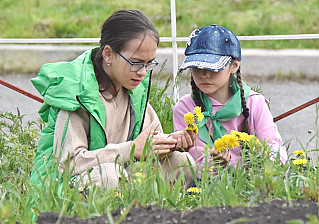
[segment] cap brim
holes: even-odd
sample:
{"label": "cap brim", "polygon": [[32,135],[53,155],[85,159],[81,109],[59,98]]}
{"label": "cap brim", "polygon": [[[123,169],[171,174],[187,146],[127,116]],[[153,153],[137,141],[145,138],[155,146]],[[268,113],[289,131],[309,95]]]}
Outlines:
{"label": "cap brim", "polygon": [[231,56],[223,56],[211,54],[193,54],[186,56],[182,64],[179,69],[179,73],[180,72],[188,68],[195,68],[204,69],[212,71],[217,72],[224,70],[226,66],[230,63],[231,59]]}

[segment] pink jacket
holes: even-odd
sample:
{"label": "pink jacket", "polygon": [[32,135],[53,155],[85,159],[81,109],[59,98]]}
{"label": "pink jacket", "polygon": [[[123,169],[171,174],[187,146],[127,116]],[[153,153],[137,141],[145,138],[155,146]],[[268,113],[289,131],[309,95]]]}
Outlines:
{"label": "pink jacket", "polygon": [[[249,113],[248,124],[250,128],[250,134],[254,133],[260,141],[266,140],[268,145],[272,148],[275,157],[279,150],[279,153],[281,162],[284,163],[287,161],[287,155],[286,148],[282,146],[282,140],[276,125],[273,121],[273,118],[267,105],[268,102],[262,94],[251,91],[246,104],[249,109]],[[184,119],[184,114],[193,111],[196,103],[192,99],[189,93],[180,99],[176,104],[173,111],[174,132],[175,131],[185,130],[187,125]],[[197,163],[201,163],[204,158],[204,152],[203,147],[205,144],[197,134],[196,139],[197,148],[193,147],[188,151],[194,158]],[[222,124],[227,131],[229,134],[231,130],[240,131],[240,126],[244,119],[242,114],[237,117],[228,121],[221,121]],[[236,167],[240,155],[238,151],[242,150],[238,147],[231,151],[231,164]],[[209,97],[213,106],[213,114],[215,114],[218,110],[224,106],[224,105]],[[210,133],[214,133],[212,129]],[[207,125],[211,128],[210,124]]]}

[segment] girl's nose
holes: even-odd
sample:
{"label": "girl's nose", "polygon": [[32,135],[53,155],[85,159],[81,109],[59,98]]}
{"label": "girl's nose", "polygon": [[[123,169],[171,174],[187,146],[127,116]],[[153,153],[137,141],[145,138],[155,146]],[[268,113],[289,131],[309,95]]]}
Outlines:
{"label": "girl's nose", "polygon": [[201,77],[205,78],[209,78],[210,76],[210,72],[207,70],[203,70],[205,69],[201,70]]}

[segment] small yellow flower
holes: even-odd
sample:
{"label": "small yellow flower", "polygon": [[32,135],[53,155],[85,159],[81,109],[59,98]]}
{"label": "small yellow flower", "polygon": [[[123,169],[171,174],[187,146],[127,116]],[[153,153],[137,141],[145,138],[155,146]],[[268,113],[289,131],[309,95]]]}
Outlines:
{"label": "small yellow flower", "polygon": [[140,172],[136,172],[135,175],[137,177],[137,181],[138,183],[142,183],[143,175],[144,174]]}
{"label": "small yellow flower", "polygon": [[199,126],[195,125],[194,130],[193,130],[196,136],[198,133],[198,127]]}
{"label": "small yellow flower", "polygon": [[196,121],[201,121],[204,117],[204,116],[201,112],[201,107],[196,106],[194,109],[194,113],[189,112],[185,114],[184,115],[184,119],[187,124],[187,128],[184,130],[189,131],[189,130],[193,131],[196,134],[198,134],[198,127],[196,122],[195,124],[195,119],[196,117]]}
{"label": "small yellow flower", "polygon": [[307,160],[303,159],[297,159],[293,161],[293,164],[300,165],[302,165],[307,164]]}
{"label": "small yellow flower", "polygon": [[184,130],[188,131],[192,131],[196,134],[198,134],[198,128],[197,124],[193,123],[192,124],[188,124],[187,128]]}
{"label": "small yellow flower", "polygon": [[[210,169],[209,167],[208,172],[213,172],[214,171],[211,167]],[[202,172],[205,172],[206,170],[206,168],[204,166],[202,169]]]}
{"label": "small yellow flower", "polygon": [[135,175],[137,177],[143,177],[143,174],[140,172],[136,172]]}
{"label": "small yellow flower", "polygon": [[119,192],[115,192],[115,197],[119,197],[124,199],[124,195],[123,194]]}
{"label": "small yellow flower", "polygon": [[201,111],[201,107],[197,106],[194,108],[195,116],[197,119],[197,121],[202,121],[204,117],[204,116]]}
{"label": "small yellow flower", "polygon": [[187,128],[185,129],[188,131],[195,131],[195,128],[197,125],[193,123],[192,124],[188,124]]}
{"label": "small yellow flower", "polygon": [[223,138],[222,138],[225,143],[226,147],[226,148],[233,149],[237,146],[239,146],[239,144],[236,137],[232,135],[224,135]]}
{"label": "small yellow flower", "polygon": [[194,123],[195,120],[193,119],[195,118],[193,114],[189,112],[185,114],[184,117],[185,122],[189,125]]}
{"label": "small yellow flower", "polygon": [[191,187],[187,189],[187,192],[190,193],[196,194],[201,193],[201,189],[200,189],[197,187]]}
{"label": "small yellow flower", "polygon": [[227,147],[225,143],[222,138],[215,140],[214,144],[214,148],[220,153],[224,151],[224,149],[225,151]]}
{"label": "small yellow flower", "polygon": [[304,151],[300,150],[297,150],[293,152],[296,156],[304,156],[305,155]]}
{"label": "small yellow flower", "polygon": [[247,133],[243,132],[239,132],[234,130],[231,130],[231,135],[235,136],[236,137],[241,141],[245,142],[249,142],[251,138],[250,137]]}

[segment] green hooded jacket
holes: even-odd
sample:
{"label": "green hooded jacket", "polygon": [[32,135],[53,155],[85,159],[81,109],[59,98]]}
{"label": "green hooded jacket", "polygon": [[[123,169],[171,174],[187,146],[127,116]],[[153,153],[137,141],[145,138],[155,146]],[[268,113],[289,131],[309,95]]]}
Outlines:
{"label": "green hooded jacket", "polygon": [[[43,65],[40,70],[37,77],[31,80],[35,87],[43,97],[44,102],[39,110],[39,115],[46,124],[41,133],[41,137],[38,146],[31,175],[31,182],[36,186],[41,188],[43,179],[47,175],[52,175],[56,176],[58,170],[52,170],[54,158],[53,152],[55,124],[59,110],[74,111],[81,107],[81,108],[89,113],[90,117],[90,132],[95,134],[88,136],[89,150],[94,150],[105,147],[107,143],[107,137],[104,132],[105,128],[106,112],[105,107],[99,95],[99,86],[94,72],[94,68],[92,63],[91,56],[93,49],[85,52],[73,61],[67,62],[63,62],[51,63]],[[150,72],[139,85],[133,90],[129,90],[130,98],[134,113],[134,125],[131,137],[131,141],[136,138],[142,129],[149,92],[151,77]],[[62,142],[65,139],[63,135]],[[67,122],[65,128],[66,131]]]}

